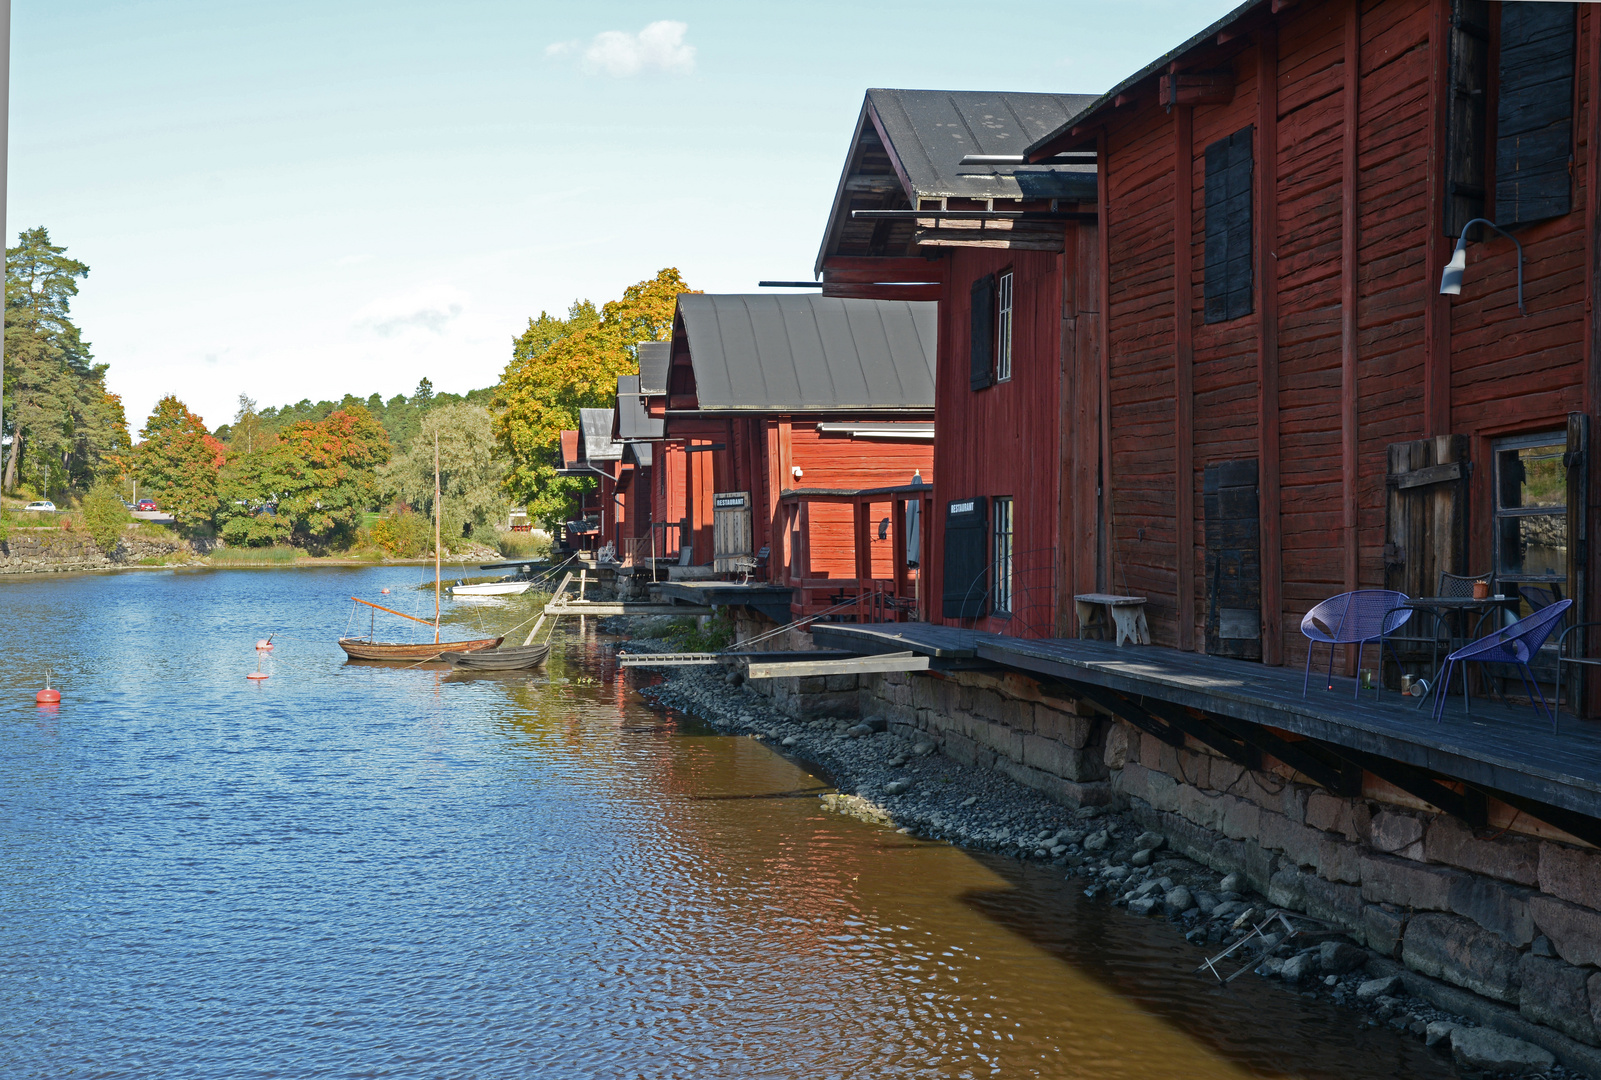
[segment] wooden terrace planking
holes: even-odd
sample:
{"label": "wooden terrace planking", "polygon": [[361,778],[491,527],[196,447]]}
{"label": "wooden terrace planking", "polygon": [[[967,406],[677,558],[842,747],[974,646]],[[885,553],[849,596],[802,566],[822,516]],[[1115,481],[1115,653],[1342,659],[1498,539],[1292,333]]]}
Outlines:
{"label": "wooden terrace planking", "polygon": [[925,624],[897,624],[885,627],[841,625],[814,628],[836,645],[855,644],[864,651],[911,650],[933,657],[972,657],[1022,671],[1156,699],[1281,730],[1418,767],[1489,790],[1527,798],[1593,817],[1601,817],[1601,730],[1564,712],[1555,735],[1545,717],[1531,709],[1475,700],[1471,719],[1463,715],[1459,693],[1451,701],[1442,724],[1433,723],[1430,702],[1415,710],[1413,701],[1386,690],[1376,704],[1370,694],[1353,701],[1350,679],[1337,678],[1333,692],[1321,688],[1316,671],[1308,697],[1301,698],[1301,672],[1158,647],[1119,647],[1108,643],[1062,639],[1031,640]]}

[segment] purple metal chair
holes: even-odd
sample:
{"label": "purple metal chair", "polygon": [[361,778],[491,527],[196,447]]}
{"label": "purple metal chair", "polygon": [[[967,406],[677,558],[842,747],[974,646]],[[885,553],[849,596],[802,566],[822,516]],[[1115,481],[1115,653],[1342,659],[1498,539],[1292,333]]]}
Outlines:
{"label": "purple metal chair", "polygon": [[1565,599],[1551,604],[1448,655],[1442,675],[1435,688],[1436,698],[1434,717],[1437,723],[1442,719],[1452,670],[1459,662],[1462,666],[1465,711],[1471,716],[1466,666],[1469,661],[1484,663],[1506,663],[1516,665],[1530,694],[1531,708],[1536,698],[1556,729],[1556,715],[1547,704],[1529,667],[1529,662],[1554,631],[1573,601]]}
{"label": "purple metal chair", "polygon": [[[1313,643],[1322,642],[1329,645],[1328,689],[1333,690],[1333,671],[1334,645],[1357,644],[1359,663],[1361,649],[1368,642],[1380,642],[1382,662],[1383,637],[1408,621],[1413,609],[1399,607],[1409,599],[1404,593],[1388,590],[1367,589],[1340,594],[1317,604],[1302,618],[1301,631]],[[1312,648],[1309,644],[1302,697],[1308,693]],[[1360,696],[1359,680],[1352,697]]]}

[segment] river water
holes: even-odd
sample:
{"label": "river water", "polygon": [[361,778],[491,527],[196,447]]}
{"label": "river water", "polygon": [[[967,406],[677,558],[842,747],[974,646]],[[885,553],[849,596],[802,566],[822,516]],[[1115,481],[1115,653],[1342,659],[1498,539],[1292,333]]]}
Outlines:
{"label": "river water", "polygon": [[[601,639],[570,636],[541,673],[459,677],[439,670],[347,664],[336,645],[356,596],[416,605],[415,568],[310,570],[195,570],[45,578],[0,585],[6,620],[0,648],[0,1077],[981,1077],[1445,1077],[1450,1068],[1415,1040],[1247,976],[1222,993],[1188,974],[1200,957],[1170,930],[1087,901],[1059,875],[928,843],[821,810],[826,782],[753,740],[718,735],[686,718],[647,709]],[[502,629],[524,614],[509,604],[452,617]],[[249,683],[256,639],[277,632],[265,683]],[[33,704],[47,664],[64,694],[58,709]]]}

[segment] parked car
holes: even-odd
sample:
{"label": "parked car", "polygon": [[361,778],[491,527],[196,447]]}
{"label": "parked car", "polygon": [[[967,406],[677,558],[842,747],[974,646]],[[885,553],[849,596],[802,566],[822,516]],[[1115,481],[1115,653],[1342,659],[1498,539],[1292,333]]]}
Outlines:
{"label": "parked car", "polygon": [[141,499],[137,505],[137,510],[146,512],[158,510],[158,506],[153,500],[147,499]]}
{"label": "parked car", "polygon": [[54,503],[48,500],[38,500],[29,503],[23,510],[34,512],[44,512],[53,513],[58,511]]}

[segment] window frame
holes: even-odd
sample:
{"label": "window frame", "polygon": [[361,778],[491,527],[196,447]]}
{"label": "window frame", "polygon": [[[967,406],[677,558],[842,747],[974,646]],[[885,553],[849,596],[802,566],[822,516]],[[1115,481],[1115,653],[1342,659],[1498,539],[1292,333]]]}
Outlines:
{"label": "window frame", "polygon": [[[1571,538],[1567,536],[1568,514],[1567,491],[1564,485],[1562,505],[1552,507],[1525,507],[1505,508],[1501,506],[1502,479],[1501,474],[1503,452],[1554,445],[1566,453],[1568,434],[1564,428],[1552,431],[1494,439],[1491,445],[1491,518],[1492,530],[1491,543],[1492,577],[1498,582],[1513,582],[1521,584],[1556,584],[1567,585],[1572,557]],[[1563,572],[1559,575],[1503,572],[1501,522],[1533,517],[1559,517],[1563,524],[1565,558]]]}
{"label": "window frame", "polygon": [[1013,335],[1015,280],[1014,271],[1009,268],[999,272],[996,277],[994,335],[995,339],[993,377],[993,383],[1010,382],[1013,370]]}
{"label": "window frame", "polygon": [[991,615],[1000,618],[1009,618],[1014,614],[1015,591],[1015,542],[1014,499],[1010,496],[998,496],[991,499],[991,539],[993,555],[993,577]]}

